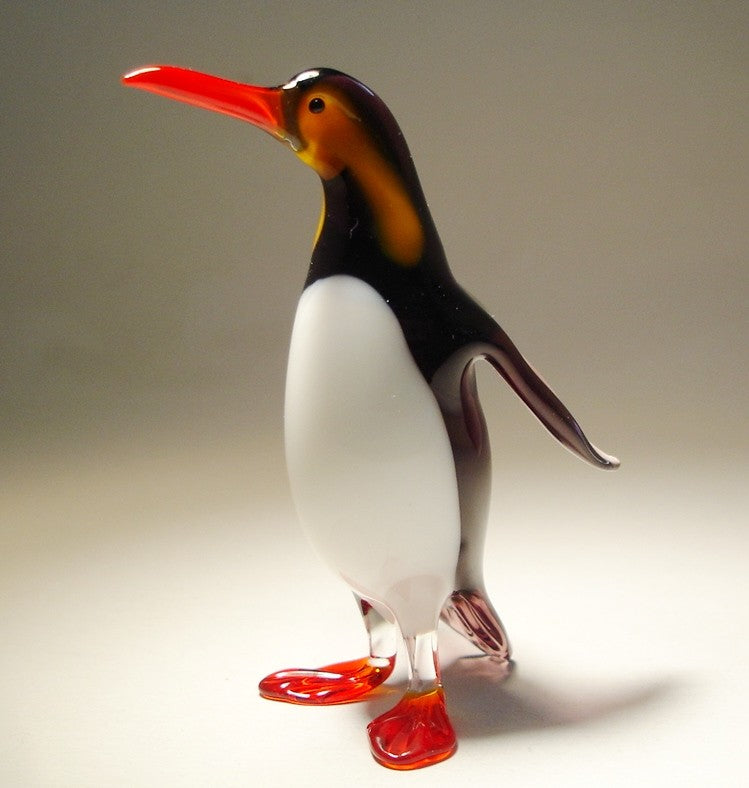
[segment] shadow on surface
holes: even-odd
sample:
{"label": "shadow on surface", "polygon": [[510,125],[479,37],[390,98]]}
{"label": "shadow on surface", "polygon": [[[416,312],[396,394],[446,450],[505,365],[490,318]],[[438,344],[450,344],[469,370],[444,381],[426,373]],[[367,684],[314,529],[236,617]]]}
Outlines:
{"label": "shadow on surface", "polygon": [[476,737],[527,730],[579,725],[613,716],[652,704],[674,691],[673,685],[665,681],[658,681],[626,687],[603,688],[591,687],[582,692],[561,693],[558,688],[546,685],[524,676],[522,670],[500,671],[487,657],[470,657],[459,659],[445,667],[443,675],[452,719],[459,737]]}
{"label": "shadow on surface", "polygon": [[[482,737],[531,730],[582,725],[641,709],[664,699],[677,689],[673,682],[657,679],[628,686],[605,687],[593,685],[578,691],[562,692],[559,687],[529,678],[514,663],[510,668],[499,666],[491,659],[482,655],[458,658],[443,667],[443,677],[449,712],[459,738]],[[361,705],[369,720],[396,704],[406,686],[405,681],[384,686]]]}

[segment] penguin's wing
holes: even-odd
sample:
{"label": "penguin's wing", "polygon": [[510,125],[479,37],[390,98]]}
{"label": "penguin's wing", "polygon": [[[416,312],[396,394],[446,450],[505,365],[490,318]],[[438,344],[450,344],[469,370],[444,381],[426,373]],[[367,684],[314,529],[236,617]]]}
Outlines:
{"label": "penguin's wing", "polygon": [[612,470],[619,466],[619,460],[600,451],[588,440],[578,423],[565,406],[525,359],[509,337],[499,325],[494,323],[487,342],[481,344],[480,353],[501,375],[552,435],[567,448],[584,460],[601,469]]}

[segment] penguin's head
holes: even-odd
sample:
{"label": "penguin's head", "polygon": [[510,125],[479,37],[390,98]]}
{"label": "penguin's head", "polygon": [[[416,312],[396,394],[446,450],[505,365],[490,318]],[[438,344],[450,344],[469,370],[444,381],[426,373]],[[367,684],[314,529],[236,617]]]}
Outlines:
{"label": "penguin's head", "polygon": [[174,66],[150,66],[130,72],[122,78],[124,84],[244,120],[262,129],[289,146],[303,162],[313,168],[325,182],[345,172],[354,179],[372,210],[382,245],[391,257],[406,266],[414,265],[421,256],[424,244],[423,224],[416,203],[421,192],[408,149],[399,127],[385,104],[366,86],[354,78],[333,69],[312,69],[302,72],[283,85],[270,88],[244,84]]}

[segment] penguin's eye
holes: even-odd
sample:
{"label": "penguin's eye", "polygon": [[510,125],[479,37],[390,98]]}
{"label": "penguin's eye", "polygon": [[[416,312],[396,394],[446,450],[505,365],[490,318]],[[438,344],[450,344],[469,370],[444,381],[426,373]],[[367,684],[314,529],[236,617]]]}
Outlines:
{"label": "penguin's eye", "polygon": [[315,97],[310,100],[308,107],[311,112],[316,114],[322,112],[325,108],[325,103],[323,99],[318,97]]}

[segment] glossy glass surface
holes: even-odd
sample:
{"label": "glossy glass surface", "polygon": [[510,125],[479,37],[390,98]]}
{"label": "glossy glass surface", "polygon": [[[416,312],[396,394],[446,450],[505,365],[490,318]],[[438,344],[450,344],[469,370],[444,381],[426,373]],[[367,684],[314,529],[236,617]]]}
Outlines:
{"label": "glossy glass surface", "polygon": [[322,557],[355,591],[369,638],[369,657],[318,668],[277,671],[260,682],[263,697],[296,704],[325,705],[360,700],[385,681],[394,667],[397,638],[402,636],[409,664],[409,688],[394,708],[372,721],[368,729],[374,759],[388,768],[405,770],[428,766],[449,757],[456,749],[455,734],[447,714],[436,649],[436,627],[440,617],[500,666],[508,663],[510,651],[507,635],[483,587],[483,551],[490,483],[489,439],[475,383],[474,364],[486,359],[559,442],[595,467],[612,470],[619,462],[594,448],[568,410],[527,362],[495,320],[454,282],[403,135],[385,104],[366,85],[331,69],[311,69],[276,88],[250,86],[170,66],[151,66],[124,77],[125,84],[243,119],[283,141],[323,179],[324,208],[293,331],[286,396],[286,449],[292,491],[303,526]]}
{"label": "glossy glass surface", "polygon": [[384,682],[392,672],[396,659],[392,658],[362,658],[334,664],[315,669],[291,669],[279,671],[264,678],[259,685],[260,694],[268,699],[304,705],[328,705],[343,704],[357,701]]}
{"label": "glossy glass surface", "polygon": [[378,762],[389,768],[397,770],[410,770],[432,765],[450,757],[457,749],[457,740],[446,710],[443,688],[438,688],[422,694],[406,693],[396,706],[371,722],[368,727],[371,751]]}

